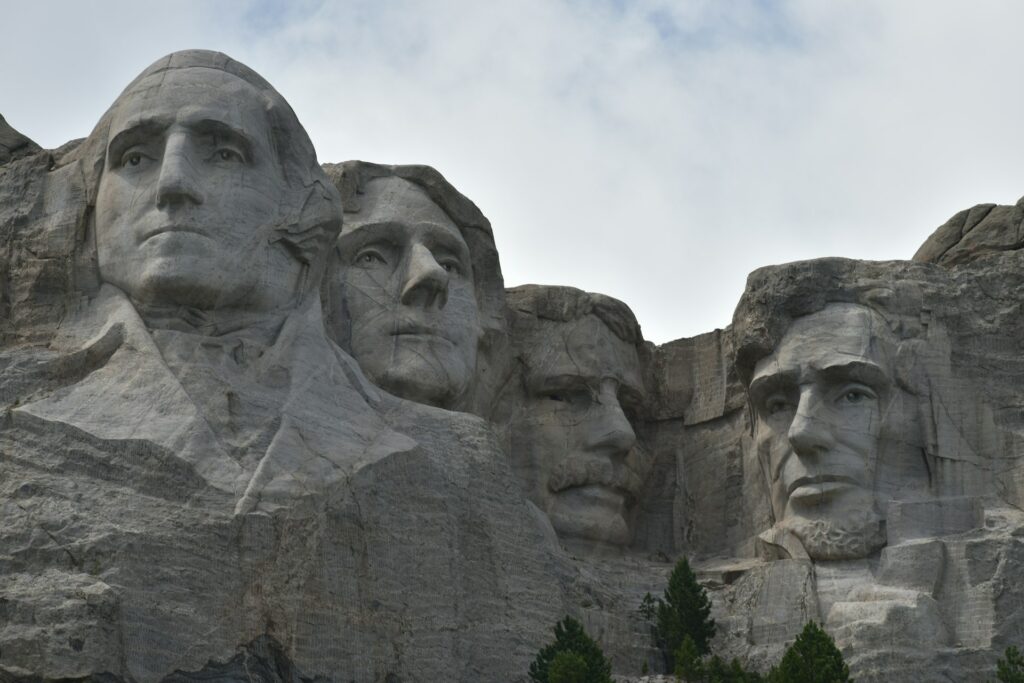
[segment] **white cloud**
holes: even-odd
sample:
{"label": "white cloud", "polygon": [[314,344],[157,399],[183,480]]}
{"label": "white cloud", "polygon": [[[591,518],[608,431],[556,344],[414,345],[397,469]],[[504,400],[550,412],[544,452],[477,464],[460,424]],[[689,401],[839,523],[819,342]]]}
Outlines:
{"label": "white cloud", "polygon": [[526,0],[504,3],[367,1],[337,3],[111,3],[90,7],[77,3],[19,8],[0,48],[0,112],[16,127],[48,147],[86,134],[107,105],[135,74],[162,54],[187,47],[219,48],[261,72],[291,101],[326,162],[353,158],[434,165],[477,202],[493,222],[507,283],[565,283],[619,297],[635,310],[648,337],[660,342],[727,325],[747,272],[761,265],[826,255],[879,259],[908,258],[935,226],[960,209],[983,201],[1014,202],[1024,187],[1016,122],[1024,97],[1015,86],[1019,61],[1016,35],[1024,7],[1015,3],[894,2],[601,2]]}

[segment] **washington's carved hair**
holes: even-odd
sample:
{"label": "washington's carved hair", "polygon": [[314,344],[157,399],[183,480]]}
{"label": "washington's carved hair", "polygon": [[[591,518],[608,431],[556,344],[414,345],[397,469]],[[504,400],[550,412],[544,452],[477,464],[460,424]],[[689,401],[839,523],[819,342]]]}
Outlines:
{"label": "washington's carved hair", "polygon": [[188,50],[173,53],[156,61],[135,78],[120,94],[82,144],[57,163],[62,166],[80,160],[84,172],[88,207],[94,207],[101,178],[107,161],[106,157],[112,120],[124,98],[132,94],[144,79],[178,69],[212,69],[232,75],[253,87],[262,99],[276,162],[281,169],[291,196],[287,204],[289,211],[275,219],[275,229],[282,243],[300,260],[308,265],[307,287],[319,286],[329,247],[341,227],[341,212],[336,189],[326,177],[317,160],[314,147],[291,107],[269,83],[249,67],[219,52],[203,50]]}
{"label": "washington's carved hair", "polygon": [[527,285],[506,290],[506,299],[513,327],[518,316],[524,315],[554,322],[572,322],[590,315],[595,316],[619,339],[635,346],[642,346],[643,339],[640,327],[633,313],[626,304],[609,296],[587,292],[575,288],[562,286]]}

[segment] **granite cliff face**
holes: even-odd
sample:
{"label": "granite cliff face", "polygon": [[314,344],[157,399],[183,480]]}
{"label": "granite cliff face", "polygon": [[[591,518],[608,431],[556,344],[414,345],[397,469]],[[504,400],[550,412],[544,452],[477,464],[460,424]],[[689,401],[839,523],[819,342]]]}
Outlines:
{"label": "granite cliff face", "polygon": [[860,680],[964,680],[993,671],[996,657],[1021,634],[1024,515],[1024,323],[1019,309],[1024,273],[1019,207],[978,206],[939,228],[911,261],[871,262],[825,259],[762,268],[752,273],[729,328],[655,347],[625,305],[609,296],[537,284],[505,290],[491,226],[480,210],[432,168],[352,162],[321,165],[294,112],[266,80],[223,54],[189,50],[160,59],[128,86],[86,139],[44,151],[0,121],[0,654],[2,680],[225,681],[516,681],[566,613],[580,618],[623,676],[664,664],[637,609],[645,592],[659,594],[677,557],[689,556],[713,597],[717,653],[766,669],[810,618],[826,624]]}

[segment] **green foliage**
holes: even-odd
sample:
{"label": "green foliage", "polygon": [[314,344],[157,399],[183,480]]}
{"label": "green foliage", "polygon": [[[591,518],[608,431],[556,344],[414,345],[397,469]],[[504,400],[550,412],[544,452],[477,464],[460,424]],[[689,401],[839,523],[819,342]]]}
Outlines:
{"label": "green foliage", "polygon": [[810,620],[792,645],[786,650],[780,663],[772,669],[768,676],[768,683],[850,683],[849,670],[832,638],[814,622]]}
{"label": "green foliage", "polygon": [[[663,651],[673,655],[683,643],[686,636],[690,636],[700,656],[710,652],[710,642],[714,635],[716,629],[714,620],[710,616],[711,604],[704,588],[698,584],[686,558],[682,558],[677,563],[671,575],[663,599],[657,600],[655,632]],[[674,669],[674,665],[670,658],[670,668]]]}
{"label": "green foliage", "polygon": [[687,634],[678,648],[673,653],[674,665],[674,673],[676,677],[689,683],[702,681],[704,677],[704,669],[700,654],[692,637]]}
{"label": "green foliage", "polygon": [[675,676],[686,683],[762,683],[764,679],[756,672],[746,672],[735,658],[728,666],[718,655],[705,660],[701,659],[697,653],[696,646],[688,635],[675,654]]}
{"label": "green foliage", "polygon": [[588,683],[588,677],[587,662],[581,654],[566,650],[557,654],[551,662],[548,671],[548,683]]}
{"label": "green foliage", "polygon": [[644,597],[638,609],[638,611],[644,619],[649,620],[647,621],[653,620],[656,615],[657,605],[658,603],[648,591]]}
{"label": "green foliage", "polygon": [[[529,678],[536,683],[565,683],[579,680],[588,683],[612,683],[610,662],[606,658],[597,643],[588,636],[579,622],[568,616],[554,627],[555,641],[541,649],[529,670]],[[576,675],[580,661],[583,666],[584,677],[555,679],[553,675],[571,676]],[[571,653],[578,656],[579,662],[576,657],[558,657],[563,653]],[[558,669],[553,667],[558,661]]]}
{"label": "green foliage", "polygon": [[1024,683],[1024,657],[1015,646],[1009,646],[1004,653],[1004,657],[997,660],[997,679],[1002,683]]}

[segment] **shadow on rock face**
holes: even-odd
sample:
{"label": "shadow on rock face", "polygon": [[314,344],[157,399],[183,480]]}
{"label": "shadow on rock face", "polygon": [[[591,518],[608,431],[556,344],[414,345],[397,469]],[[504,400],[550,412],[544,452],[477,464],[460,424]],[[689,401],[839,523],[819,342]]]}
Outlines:
{"label": "shadow on rock face", "polygon": [[[191,672],[177,671],[163,679],[161,683],[190,683],[204,681],[214,681],[221,683],[327,683],[328,678],[304,676],[294,665],[282,646],[274,638],[264,635],[239,648],[237,654],[227,662],[210,661],[201,670]],[[128,683],[127,679],[108,673],[100,673],[81,678],[60,679],[60,683]],[[45,679],[34,676],[24,677],[9,677],[0,670],[0,683],[43,683]],[[393,683],[390,677],[387,682]]]}
{"label": "shadow on rock face", "polygon": [[163,679],[163,683],[188,683],[202,681],[208,681],[248,683],[314,683],[328,680],[321,677],[312,678],[302,675],[296,668],[280,644],[271,636],[261,636],[239,649],[238,653],[229,661],[222,663],[211,661],[199,672],[186,672],[178,671]]}

